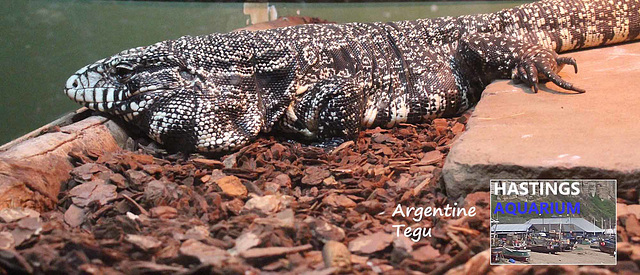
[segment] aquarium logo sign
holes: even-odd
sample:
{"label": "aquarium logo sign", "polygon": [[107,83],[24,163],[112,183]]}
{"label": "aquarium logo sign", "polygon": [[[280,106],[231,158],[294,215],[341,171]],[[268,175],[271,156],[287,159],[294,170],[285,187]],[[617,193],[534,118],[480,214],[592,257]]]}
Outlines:
{"label": "aquarium logo sign", "polygon": [[503,205],[501,202],[497,202],[496,206],[494,209],[493,214],[512,214],[510,215],[526,214],[580,214],[580,202],[573,203],[569,202],[557,203],[559,202],[551,203],[547,203],[543,202],[539,203],[533,202],[529,203],[525,202],[516,202],[518,203],[510,202]]}
{"label": "aquarium logo sign", "polygon": [[[550,195],[577,196],[580,194],[580,181],[562,180],[558,181],[550,180],[491,180],[491,194],[499,196],[546,196]],[[557,215],[568,214],[580,214],[580,202],[509,202],[505,203],[501,202],[497,202],[492,212],[493,215],[501,214],[505,215],[510,214],[515,216],[521,214],[553,214]]]}

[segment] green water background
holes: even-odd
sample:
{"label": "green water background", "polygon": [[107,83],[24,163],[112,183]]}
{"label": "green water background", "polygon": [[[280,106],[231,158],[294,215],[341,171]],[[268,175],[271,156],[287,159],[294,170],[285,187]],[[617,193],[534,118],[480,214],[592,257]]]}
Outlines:
{"label": "green water background", "polygon": [[[66,79],[80,67],[128,48],[152,44],[158,41],[177,38],[184,35],[199,35],[227,31],[246,26],[251,16],[243,14],[243,3],[197,3],[151,2],[81,1],[49,1],[1,0],[0,8],[0,145],[5,143],[80,107],[62,94]],[[394,21],[492,12],[519,5],[523,1],[475,2],[428,2],[322,3],[270,3],[276,9],[278,16],[313,16],[340,23],[359,22]]]}

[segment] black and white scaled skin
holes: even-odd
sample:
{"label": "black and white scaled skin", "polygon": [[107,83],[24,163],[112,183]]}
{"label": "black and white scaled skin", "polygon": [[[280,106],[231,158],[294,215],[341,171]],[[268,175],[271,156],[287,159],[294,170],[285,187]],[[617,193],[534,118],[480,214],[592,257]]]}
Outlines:
{"label": "black and white scaled skin", "polygon": [[640,0],[545,0],[494,13],[396,22],[305,25],[251,32],[245,31],[192,37],[187,36],[125,51],[82,68],[67,80],[65,92],[70,98],[89,108],[122,118],[171,150],[208,152],[234,150],[248,143],[260,133],[274,130],[292,133],[309,140],[355,137],[361,129],[369,127],[392,127],[399,123],[413,123],[462,113],[478,101],[484,88],[495,79],[510,78],[524,83],[537,93],[539,80],[548,80],[565,89],[581,93],[585,90],[563,80],[557,73],[566,65],[572,65],[577,74],[577,62],[571,57],[557,57],[559,52],[618,43],[637,39],[640,34]]}

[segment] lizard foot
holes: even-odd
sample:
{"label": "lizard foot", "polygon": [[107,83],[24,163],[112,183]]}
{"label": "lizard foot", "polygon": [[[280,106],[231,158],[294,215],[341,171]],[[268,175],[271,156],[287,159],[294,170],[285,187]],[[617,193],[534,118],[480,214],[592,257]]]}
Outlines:
{"label": "lizard foot", "polygon": [[299,97],[295,103],[287,111],[281,125],[286,131],[299,133],[306,138],[311,140],[332,138],[335,137],[342,137],[349,139],[357,137],[361,126],[365,103],[365,95],[363,90],[351,79],[340,77],[335,77],[314,83],[303,93]]}
{"label": "lizard foot", "polygon": [[577,64],[575,59],[571,57],[559,57],[554,53],[550,51],[541,51],[531,57],[526,59],[515,67],[512,77],[515,80],[521,81],[530,86],[535,93],[539,92],[538,85],[539,80],[544,79],[549,80],[560,87],[580,93],[584,93],[586,91],[562,79],[556,72],[560,70],[565,65],[572,65],[576,74],[578,71]]}

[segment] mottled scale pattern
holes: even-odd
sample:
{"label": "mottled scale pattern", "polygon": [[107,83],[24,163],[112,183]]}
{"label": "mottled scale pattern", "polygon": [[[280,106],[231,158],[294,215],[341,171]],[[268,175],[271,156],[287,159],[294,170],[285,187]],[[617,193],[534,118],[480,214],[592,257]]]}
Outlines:
{"label": "mottled scale pattern", "polygon": [[355,137],[361,129],[368,127],[392,127],[400,123],[412,123],[459,114],[477,102],[484,88],[495,79],[510,78],[524,83],[536,91],[540,80],[549,80],[568,90],[581,92],[585,90],[563,80],[557,74],[566,64],[578,68],[574,59],[556,55],[561,52],[634,40],[640,35],[640,4],[638,0],[605,1],[546,0],[488,14],[394,22],[305,25],[251,32],[246,31],[181,38],[127,50],[79,69],[66,83],[65,92],[70,98],[92,109],[119,117],[143,130],[150,137],[172,150],[207,152],[233,150],[248,143],[261,132],[278,131],[293,133],[298,137],[314,140]]}

